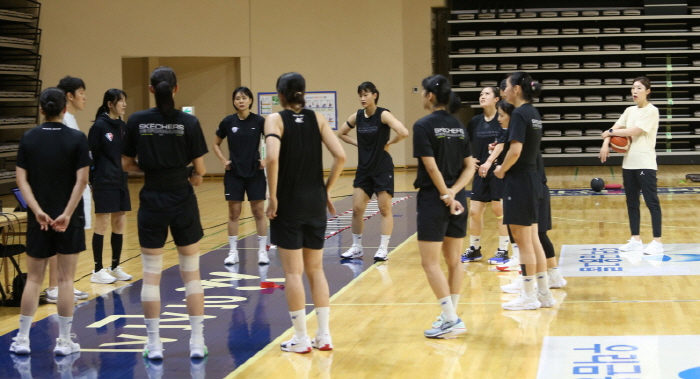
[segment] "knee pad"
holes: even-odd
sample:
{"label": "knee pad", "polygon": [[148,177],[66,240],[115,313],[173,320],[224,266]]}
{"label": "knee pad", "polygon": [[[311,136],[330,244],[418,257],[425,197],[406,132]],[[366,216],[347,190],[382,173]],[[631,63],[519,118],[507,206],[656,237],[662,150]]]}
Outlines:
{"label": "knee pad", "polygon": [[179,262],[181,271],[199,271],[199,254],[193,255],[185,255],[179,254]]}
{"label": "knee pad", "polygon": [[153,301],[160,301],[160,285],[151,285],[143,284],[141,292],[141,300],[146,302]]}
{"label": "knee pad", "polygon": [[143,271],[145,273],[162,274],[162,255],[153,255],[141,254],[142,259]]}
{"label": "knee pad", "polygon": [[190,295],[195,294],[203,293],[203,289],[201,284],[201,280],[192,280],[185,283],[185,287],[186,297]]}

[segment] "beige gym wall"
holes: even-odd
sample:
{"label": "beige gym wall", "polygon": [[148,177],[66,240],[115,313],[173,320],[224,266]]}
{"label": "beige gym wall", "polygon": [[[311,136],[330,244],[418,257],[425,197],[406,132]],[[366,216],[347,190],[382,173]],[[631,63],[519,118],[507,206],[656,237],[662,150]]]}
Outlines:
{"label": "beige gym wall", "polygon": [[[339,120],[344,120],[359,107],[356,92],[357,85],[364,80],[374,81],[381,92],[380,105],[388,108],[410,129],[414,121],[426,114],[421,108],[418,95],[411,93],[411,87],[419,85],[421,79],[431,73],[430,27],[431,7],[444,5],[444,0],[413,0],[347,1],[301,0],[291,2],[275,0],[152,0],[148,1],[124,0],[117,2],[110,0],[63,0],[43,2],[41,19],[42,37],[41,50],[44,87],[53,86],[65,75],[79,76],[86,81],[88,98],[86,110],[76,115],[82,130],[87,132],[105,90],[114,87],[129,87],[136,91],[129,113],[135,112],[134,104],[143,104],[143,88],[122,79],[122,58],[160,57],[160,64],[165,57],[239,58],[240,76],[240,84],[250,86],[255,93],[273,91],[276,79],[281,73],[294,70],[306,75],[308,91],[329,90],[338,92]],[[233,85],[228,83],[211,92],[200,87],[201,92],[186,99],[187,87],[194,92],[193,83],[182,83],[182,94],[176,98],[176,105],[195,105],[209,145],[213,142],[213,134],[221,118],[232,111],[228,94],[221,100],[221,89]],[[392,149],[395,165],[400,166],[415,164],[409,139]],[[153,59],[124,65],[124,70],[135,70],[129,77],[142,77],[144,65],[152,69]],[[211,77],[203,67],[197,67],[196,60],[188,63],[187,72],[178,72],[180,79],[195,73]],[[347,167],[357,166],[356,148],[345,145],[348,156]],[[211,152],[206,160],[209,172],[222,172],[221,168]],[[213,73],[226,71],[229,67],[223,60]],[[210,108],[216,104],[222,106],[220,114]],[[325,166],[330,167],[330,157],[325,155]],[[195,104],[181,103],[191,99]]]}

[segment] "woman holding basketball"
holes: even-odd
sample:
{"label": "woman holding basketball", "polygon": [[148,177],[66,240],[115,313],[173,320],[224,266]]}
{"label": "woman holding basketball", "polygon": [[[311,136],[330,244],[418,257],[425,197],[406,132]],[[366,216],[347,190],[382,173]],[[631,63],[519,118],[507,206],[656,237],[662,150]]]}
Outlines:
{"label": "woman holding basketball", "polygon": [[[439,74],[425,78],[422,82],[422,97],[423,107],[432,113],[418,120],[413,126],[413,154],[418,160],[419,165],[414,187],[419,189],[417,200],[417,219],[418,245],[421,256],[422,265],[430,285],[443,312],[432,327],[424,332],[424,336],[430,338],[451,338],[466,332],[466,327],[455,311],[461,293],[464,270],[460,261],[463,240],[466,235],[467,215],[463,212],[466,205],[466,192],[464,188],[474,178],[475,160],[471,157],[469,140],[464,125],[447,111],[454,112],[458,102],[454,101],[456,95],[451,91],[449,81]],[[440,255],[444,256],[448,269],[448,278],[444,275],[440,262]]]}
{"label": "woman holding basketball", "polygon": [[[623,183],[625,190],[631,234],[630,240],[620,247],[620,251],[641,251],[645,254],[662,254],[664,250],[661,242],[662,226],[662,214],[657,192],[657,168],[655,148],[657,131],[659,126],[659,109],[649,102],[648,97],[650,93],[650,80],[642,75],[634,80],[631,92],[636,105],[628,107],[613,127],[600,135],[604,140],[599,156],[601,162],[605,163],[609,155],[609,147],[611,138],[616,136],[631,137],[631,142],[628,149],[623,158]],[[640,235],[640,208],[639,195],[640,189],[651,215],[653,234],[653,241],[644,248]]]}
{"label": "woman holding basketball", "polygon": [[[491,208],[498,221],[499,246],[493,258],[489,259],[489,264],[501,264],[508,260],[508,248],[509,240],[507,227],[502,223],[503,213],[501,198],[503,181],[493,175],[493,162],[489,160],[491,153],[490,145],[495,141],[502,132],[502,128],[498,120],[496,105],[500,98],[500,90],[495,87],[486,87],[481,90],[479,101],[484,112],[472,118],[467,126],[468,139],[472,144],[471,149],[472,155],[479,163],[483,163],[473,180],[469,213],[471,221],[470,232],[470,245],[462,257],[463,262],[478,261],[482,259],[480,239],[483,226],[483,217],[487,204],[491,203]],[[481,171],[486,173],[480,176]]]}
{"label": "woman holding basketball", "polygon": [[505,310],[533,310],[542,307],[552,307],[556,302],[549,290],[546,258],[538,237],[538,210],[542,195],[541,177],[537,169],[537,163],[542,135],[542,124],[539,112],[531,103],[541,91],[541,84],[536,82],[526,72],[515,72],[508,78],[505,92],[508,103],[515,106],[508,128],[508,141],[504,146],[507,152],[501,165],[495,169],[494,174],[500,178],[505,178],[503,194],[504,204],[504,223],[508,225],[520,249],[521,270],[523,287],[518,298],[503,304]]}

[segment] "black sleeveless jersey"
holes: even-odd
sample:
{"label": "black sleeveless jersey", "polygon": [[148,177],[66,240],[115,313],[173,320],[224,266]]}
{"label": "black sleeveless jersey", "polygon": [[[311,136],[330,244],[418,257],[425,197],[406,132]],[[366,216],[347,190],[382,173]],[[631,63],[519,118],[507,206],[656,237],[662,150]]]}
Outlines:
{"label": "black sleeveless jersey", "polygon": [[321,135],[315,112],[307,109],[303,109],[298,113],[288,110],[279,111],[284,127],[281,142],[279,161],[277,191],[278,206],[277,215],[281,220],[299,220],[306,221],[314,217],[324,217],[327,198],[323,176],[322,145]]}
{"label": "black sleeveless jersey", "polygon": [[387,124],[382,123],[381,118],[382,113],[389,110],[377,106],[375,113],[370,117],[365,117],[364,109],[357,110],[356,124],[358,147],[358,160],[357,175],[368,176],[375,176],[384,172],[393,171],[393,161],[389,153],[383,149],[389,140],[391,129]]}

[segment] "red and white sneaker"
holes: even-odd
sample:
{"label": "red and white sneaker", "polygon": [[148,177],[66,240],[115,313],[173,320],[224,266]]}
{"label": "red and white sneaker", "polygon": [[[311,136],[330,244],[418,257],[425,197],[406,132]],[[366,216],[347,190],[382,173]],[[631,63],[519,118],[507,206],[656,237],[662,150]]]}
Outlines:
{"label": "red and white sneaker", "polygon": [[282,342],[280,346],[283,351],[289,352],[293,352],[297,353],[302,354],[308,353],[312,351],[312,346],[310,338],[307,335],[302,338],[298,338],[295,334],[290,341]]}
{"label": "red and white sneaker", "polygon": [[313,339],[311,343],[313,348],[317,349],[321,351],[329,351],[333,350],[333,346],[332,341],[330,334],[325,334],[321,335],[318,335]]}

